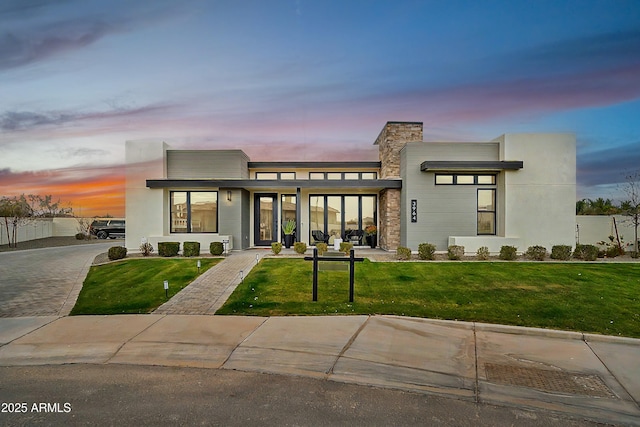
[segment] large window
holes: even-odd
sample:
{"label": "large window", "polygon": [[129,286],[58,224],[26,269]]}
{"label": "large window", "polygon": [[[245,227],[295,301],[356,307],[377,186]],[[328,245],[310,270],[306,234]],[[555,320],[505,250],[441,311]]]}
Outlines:
{"label": "large window", "polygon": [[174,191],[170,193],[170,233],[214,233],[218,231],[217,199],[218,197],[218,192],[191,191]]}
{"label": "large window", "polygon": [[331,244],[334,238],[340,238],[344,240],[349,240],[360,245],[364,228],[369,225],[376,225],[377,218],[376,206],[377,200],[375,195],[310,195],[310,241],[313,245],[318,241],[318,237],[323,234],[328,237]]}
{"label": "large window", "polygon": [[496,189],[477,189],[477,235],[496,235]]}

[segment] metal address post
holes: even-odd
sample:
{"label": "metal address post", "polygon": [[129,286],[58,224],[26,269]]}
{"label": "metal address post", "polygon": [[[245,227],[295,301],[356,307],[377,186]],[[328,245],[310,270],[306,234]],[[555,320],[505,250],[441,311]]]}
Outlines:
{"label": "metal address post", "polygon": [[[325,261],[350,262],[350,269],[349,302],[354,302],[354,291],[355,269],[355,262],[360,262],[364,261],[364,258],[355,258],[355,252],[352,248],[348,259],[342,258],[336,258],[332,257],[324,258],[320,261],[327,262]],[[318,274],[318,255],[317,248],[314,248],[313,253],[313,257],[305,257],[304,260],[313,261],[313,271],[312,294],[312,299],[314,302],[318,300],[318,282],[317,278]]]}

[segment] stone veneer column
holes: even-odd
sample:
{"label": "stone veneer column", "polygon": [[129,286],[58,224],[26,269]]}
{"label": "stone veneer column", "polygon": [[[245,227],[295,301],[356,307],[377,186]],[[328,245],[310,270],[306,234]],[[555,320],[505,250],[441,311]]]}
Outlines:
{"label": "stone veneer column", "polygon": [[[374,144],[379,146],[379,158],[381,162],[381,179],[400,178],[400,151],[407,142],[423,141],[423,124],[419,122],[387,122],[377,138]],[[380,192],[379,203],[379,223],[378,238],[381,249],[394,250],[400,245],[400,237],[401,223],[400,212],[401,190],[395,189],[385,189]]]}

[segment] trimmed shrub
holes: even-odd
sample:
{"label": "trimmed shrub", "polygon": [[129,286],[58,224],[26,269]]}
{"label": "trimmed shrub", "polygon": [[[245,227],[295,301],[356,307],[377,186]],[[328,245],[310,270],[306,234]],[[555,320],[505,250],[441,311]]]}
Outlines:
{"label": "trimmed shrub", "polygon": [[490,255],[490,252],[488,248],[489,247],[483,246],[476,251],[476,258],[479,260],[488,260]]}
{"label": "trimmed shrub", "polygon": [[323,255],[328,249],[328,245],[325,243],[319,242],[321,243],[316,243],[316,245],[315,245],[318,251],[318,255]]}
{"label": "trimmed shrub", "polygon": [[295,252],[299,254],[303,254],[306,252],[307,248],[307,246],[305,242],[295,242],[294,244],[294,248]]}
{"label": "trimmed shrub", "polygon": [[610,258],[614,258],[618,256],[624,255],[625,253],[624,249],[620,248],[617,246],[611,246],[606,249],[605,253],[606,257]]}
{"label": "trimmed shrub", "polygon": [[272,252],[276,255],[278,255],[281,251],[283,246],[282,243],[278,242],[273,242],[271,245]]}
{"label": "trimmed shrub", "polygon": [[184,242],[183,247],[183,256],[187,257],[198,256],[200,255],[200,243],[198,242]]}
{"label": "trimmed shrub", "polygon": [[560,260],[569,260],[571,256],[572,251],[572,247],[568,245],[554,245],[552,248],[550,257],[553,259]]}
{"label": "trimmed shrub", "polygon": [[109,260],[116,260],[125,258],[127,254],[127,250],[125,247],[121,246],[113,246],[115,247],[110,247],[108,251],[108,256]]}
{"label": "trimmed shrub", "polygon": [[177,256],[179,251],[180,246],[180,242],[158,242],[158,255],[165,257],[170,257]]}
{"label": "trimmed shrub", "polygon": [[418,255],[421,260],[433,260],[435,257],[436,245],[428,243],[422,243],[418,245]]}
{"label": "trimmed shrub", "polygon": [[503,245],[505,246],[501,246],[499,257],[499,259],[504,260],[515,260],[517,257],[517,248],[514,246]]}
{"label": "trimmed shrub", "polygon": [[148,242],[141,244],[141,246],[139,248],[142,255],[146,257],[147,256],[148,256],[152,253],[154,249],[152,245],[149,243]]}
{"label": "trimmed shrub", "polygon": [[211,242],[210,245],[210,253],[215,256],[217,256],[222,255],[224,251],[224,247],[222,242]]}
{"label": "trimmed shrub", "polygon": [[594,261],[597,259],[599,250],[597,246],[589,244],[586,245],[582,244],[577,244],[573,254],[573,258],[588,261]]}
{"label": "trimmed shrub", "polygon": [[459,260],[464,256],[465,250],[464,246],[456,245],[452,245],[448,247],[447,255],[449,260]]}
{"label": "trimmed shrub", "polygon": [[411,258],[411,249],[410,249],[406,247],[399,246],[396,251],[397,259],[402,260],[410,260]]}
{"label": "trimmed shrub", "polygon": [[353,247],[354,246],[353,243],[349,242],[341,242],[340,245],[340,252],[344,252],[345,254],[349,255],[350,251]]}
{"label": "trimmed shrub", "polygon": [[87,239],[87,235],[85,233],[79,232],[80,233],[76,233],[75,236],[76,240],[83,240]]}
{"label": "trimmed shrub", "polygon": [[533,260],[542,261],[546,258],[547,252],[546,248],[542,246],[537,245],[533,246],[529,246],[525,254],[527,258]]}

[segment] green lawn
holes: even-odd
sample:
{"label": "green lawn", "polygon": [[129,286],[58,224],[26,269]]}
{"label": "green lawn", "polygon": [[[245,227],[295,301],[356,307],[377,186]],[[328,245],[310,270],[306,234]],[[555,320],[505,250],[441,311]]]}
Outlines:
{"label": "green lawn", "polygon": [[465,262],[439,263],[374,263],[367,261],[356,264],[355,285],[355,303],[348,303],[348,272],[325,271],[319,273],[318,302],[312,302],[312,263],[297,259],[264,259],[251,272],[217,314],[272,315],[375,314],[389,314],[419,317],[460,320],[579,331],[640,338],[640,264],[543,263]]}
{"label": "green lawn", "polygon": [[[165,279],[169,281],[168,297],[170,298],[184,288],[198,276],[197,259],[159,258],[151,259],[132,259],[104,265],[91,267],[77,301],[70,315],[100,314],[149,313],[167,301],[163,284]],[[209,258],[202,258],[200,274],[221,261],[221,259]]]}

